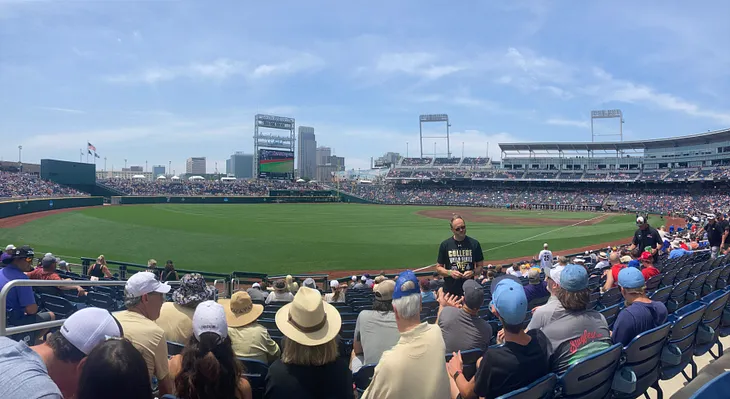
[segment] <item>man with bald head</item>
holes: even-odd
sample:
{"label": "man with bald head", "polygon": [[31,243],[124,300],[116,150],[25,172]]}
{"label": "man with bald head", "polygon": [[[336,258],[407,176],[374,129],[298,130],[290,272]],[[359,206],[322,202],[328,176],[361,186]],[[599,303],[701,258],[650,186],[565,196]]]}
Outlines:
{"label": "man with bald head", "polygon": [[448,294],[459,296],[463,296],[464,292],[462,286],[465,281],[473,278],[481,274],[481,270],[484,262],[484,257],[480,243],[477,240],[466,235],[466,225],[464,220],[460,215],[455,215],[451,218],[450,227],[453,235],[441,243],[439,249],[436,269],[439,274],[444,277],[444,282],[443,291]]}

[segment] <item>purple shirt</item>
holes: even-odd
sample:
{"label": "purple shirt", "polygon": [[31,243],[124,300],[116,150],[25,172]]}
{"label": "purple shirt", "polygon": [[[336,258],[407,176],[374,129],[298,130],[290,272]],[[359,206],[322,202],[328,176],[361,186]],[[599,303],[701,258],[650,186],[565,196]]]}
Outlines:
{"label": "purple shirt", "polygon": [[0,262],[5,260],[6,259],[11,258],[11,255],[6,253],[7,252],[3,252],[1,256],[0,254]]}
{"label": "purple shirt", "polygon": [[528,303],[532,300],[537,298],[546,297],[550,296],[550,294],[546,287],[546,283],[547,282],[543,281],[538,284],[529,284],[524,287],[525,294],[527,299]]}
{"label": "purple shirt", "polygon": [[[10,289],[7,298],[7,309],[10,315],[10,320],[17,320],[23,317],[25,313],[25,307],[29,305],[35,304],[35,298],[33,292],[32,287],[27,286],[23,287],[14,287]],[[9,282],[13,280],[28,279],[28,277],[20,270],[13,266],[9,266],[0,270],[0,291]]]}

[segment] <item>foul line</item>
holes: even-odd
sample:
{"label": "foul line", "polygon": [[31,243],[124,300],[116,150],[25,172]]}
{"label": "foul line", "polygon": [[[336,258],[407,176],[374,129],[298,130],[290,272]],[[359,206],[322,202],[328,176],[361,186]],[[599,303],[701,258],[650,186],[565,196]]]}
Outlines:
{"label": "foul line", "polygon": [[[529,237],[510,243],[496,247],[487,249],[483,252],[488,252],[494,250],[503,248],[517,244],[522,242],[531,240],[544,235],[553,233],[558,231],[577,226],[581,224],[595,220],[607,216],[605,215],[599,215],[599,216],[589,219],[578,222],[571,225],[565,226],[545,232]],[[431,265],[426,266],[413,270],[416,272],[422,271],[430,268],[436,266],[436,263]]]}

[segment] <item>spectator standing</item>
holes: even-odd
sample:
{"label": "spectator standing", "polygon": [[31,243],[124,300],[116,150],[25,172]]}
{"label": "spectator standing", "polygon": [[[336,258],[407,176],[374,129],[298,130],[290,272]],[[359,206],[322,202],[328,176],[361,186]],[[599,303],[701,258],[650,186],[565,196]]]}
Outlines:
{"label": "spectator standing", "polygon": [[398,342],[400,335],[393,310],[392,303],[395,281],[387,280],[377,285],[375,290],[372,310],[364,310],[359,313],[355,326],[353,349],[351,360],[351,369],[354,373],[359,370],[362,365],[378,363],[383,353],[391,348]]}
{"label": "spectator standing", "polygon": [[173,356],[170,360],[170,374],[174,381],[178,399],[214,399],[221,398],[252,399],[252,393],[250,385],[243,375],[244,371],[241,364],[235,356],[228,333],[228,327],[226,321],[226,315],[223,306],[211,300],[200,303],[196,309],[193,319],[193,335],[187,342],[182,354]]}
{"label": "spectator standing", "polygon": [[223,299],[219,300],[225,311],[228,325],[228,333],[236,356],[245,358],[258,360],[268,364],[280,357],[280,349],[277,343],[273,341],[265,327],[259,324],[257,320],[263,312],[265,306],[258,304],[254,304],[246,291],[239,291],[234,293],[230,299]]}
{"label": "spectator standing", "polygon": [[547,289],[547,281],[540,279],[540,269],[536,268],[531,268],[528,273],[528,285],[524,285],[524,290],[528,303],[529,304],[533,299],[542,298],[550,296],[550,293]]}
{"label": "spectator standing", "polygon": [[[51,312],[39,312],[39,308],[35,301],[35,297],[31,286],[18,286],[10,289],[6,298],[6,308],[8,315],[8,322],[13,325],[21,325],[54,320],[56,316]],[[0,271],[0,291],[5,285],[14,280],[22,280],[29,279],[25,273],[31,271],[34,252],[32,248],[28,246],[24,246],[15,249],[11,257],[6,257],[2,264],[7,265]],[[41,331],[38,336],[43,336],[45,331]]]}
{"label": "spectator standing", "polygon": [[604,316],[594,310],[586,310],[589,300],[588,275],[586,269],[579,265],[570,264],[561,271],[559,276],[560,286],[556,294],[558,303],[551,308],[549,303],[539,309],[550,308],[550,313],[535,313],[528,327],[528,331],[539,327],[550,342],[550,349],[548,353],[550,357],[551,371],[558,373],[564,373],[568,367],[579,360],[609,347],[611,343],[610,332]]}
{"label": "spectator standing", "polygon": [[384,352],[376,368],[369,386],[360,399],[388,399],[403,398],[440,399],[449,397],[450,393],[448,376],[445,372],[445,348],[441,329],[434,325],[420,322],[421,299],[418,280],[412,271],[408,270],[401,273],[396,281],[393,297],[393,306],[399,331],[401,335],[399,341],[391,350]]}
{"label": "spectator standing", "polygon": [[345,303],[345,295],[344,290],[346,286],[345,284],[340,285],[337,280],[331,280],[330,283],[330,288],[332,292],[328,293],[324,295],[324,300],[329,303]]}
{"label": "spectator standing", "polygon": [[482,285],[473,280],[466,280],[463,285],[464,295],[458,306],[453,306],[454,297],[441,291],[439,293],[439,307],[437,323],[442,332],[446,353],[450,353],[478,348],[483,351],[487,348],[492,338],[493,331],[489,323],[479,317],[478,313],[484,301],[484,290]]}
{"label": "spectator standing", "polygon": [[654,328],[666,322],[668,314],[666,306],[661,302],[653,301],[647,297],[645,290],[645,280],[642,272],[634,268],[626,268],[619,273],[618,284],[621,288],[621,291],[626,303],[626,307],[619,313],[613,327],[612,338],[615,343],[621,343],[625,348],[637,335]]}
{"label": "spectator standing", "polygon": [[274,291],[268,295],[266,299],[265,304],[269,304],[272,302],[290,302],[294,299],[294,295],[289,291],[287,289],[287,285],[285,281],[280,279],[274,282]]}
{"label": "spectator standing", "polygon": [[167,343],[164,330],[154,322],[159,318],[162,305],[165,299],[164,295],[170,291],[171,287],[165,283],[160,283],[151,272],[138,272],[127,280],[124,291],[125,298],[124,302],[127,310],[116,313],[116,317],[124,329],[125,335],[141,353],[145,361],[150,379],[153,375],[157,378],[160,395],[174,394],[173,379],[169,376]]}
{"label": "spectator standing", "polygon": [[172,260],[167,260],[164,270],[160,274],[159,278],[161,282],[175,281],[179,281],[179,275],[175,269],[174,264]]}
{"label": "spectator standing", "polygon": [[159,317],[154,321],[165,333],[166,340],[179,343],[186,343],[193,334],[192,323],[195,310],[199,303],[205,301],[214,299],[215,289],[207,284],[203,276],[197,273],[185,274],[180,281],[180,286],[172,293],[172,302],[167,302],[163,303]]}
{"label": "spectator standing", "polygon": [[249,288],[245,291],[248,293],[252,300],[257,301],[266,301],[268,295],[270,294],[266,291],[265,287],[261,285],[266,283],[255,283]]}
{"label": "spectator standing", "polygon": [[105,277],[107,278],[111,278],[113,277],[107,265],[104,255],[100,255],[97,259],[96,263],[89,268],[87,272],[88,276],[90,276],[91,280],[98,280]]}
{"label": "spectator standing", "polygon": [[422,278],[420,281],[421,292],[422,302],[430,302],[437,301],[433,291],[431,289],[431,282],[426,278]]}
{"label": "spectator standing", "polygon": [[724,224],[718,223],[714,214],[707,215],[708,220],[706,225],[698,232],[698,236],[702,238],[703,231],[706,232],[711,250],[711,258],[716,259],[719,253],[721,247],[724,243]]}
{"label": "spectator standing", "polygon": [[465,399],[477,396],[484,398],[494,398],[526,386],[545,375],[549,372],[548,349],[548,338],[539,330],[532,330],[526,333],[522,327],[529,306],[521,283],[512,277],[506,276],[493,280],[492,285],[492,293],[491,312],[495,314],[503,325],[504,345],[488,349],[477,362],[478,368],[474,378],[467,380],[463,375],[463,363],[460,352],[454,354],[447,366],[448,372],[452,379],[452,398],[459,394]]}
{"label": "spectator standing", "polygon": [[554,259],[553,254],[548,248],[548,243],[543,243],[543,250],[538,254],[538,258],[540,262],[540,266],[542,270],[547,275],[549,271],[553,266]]}
{"label": "spectator standing", "polygon": [[265,399],[354,399],[352,376],[346,362],[339,355],[336,337],[341,327],[341,316],[335,307],[323,301],[318,291],[304,287],[299,289],[293,301],[278,310],[276,316],[276,325],[285,337],[281,359],[277,360],[270,366],[266,380]]}
{"label": "spectator standing", "polygon": [[28,399],[32,398],[57,399],[74,397],[78,390],[79,372],[86,356],[98,345],[111,337],[120,337],[122,333],[119,325],[108,311],[98,308],[86,308],[74,313],[65,320],[60,330],[55,332],[42,344],[30,347],[23,342],[17,342],[5,337],[0,337],[0,399]]}
{"label": "spectator standing", "polygon": [[130,341],[123,339],[110,339],[99,344],[89,353],[83,366],[79,380],[79,392],[75,399],[127,399],[131,398],[148,399],[153,399],[153,394],[144,360],[140,352],[134,347]]}
{"label": "spectator standing", "polygon": [[453,295],[462,296],[463,292],[462,285],[464,281],[471,279],[476,275],[481,274],[484,261],[484,257],[480,243],[477,240],[466,235],[466,227],[464,219],[460,215],[455,215],[451,218],[450,225],[453,235],[442,242],[439,248],[436,269],[439,274],[444,277],[445,284],[443,288],[446,293]]}
{"label": "spectator standing", "polygon": [[650,226],[647,219],[643,216],[638,216],[636,222],[638,228],[635,232],[630,249],[631,250],[638,247],[642,251],[646,251],[648,247],[654,259],[655,264],[658,260],[659,251],[663,245],[663,241],[656,229]]}

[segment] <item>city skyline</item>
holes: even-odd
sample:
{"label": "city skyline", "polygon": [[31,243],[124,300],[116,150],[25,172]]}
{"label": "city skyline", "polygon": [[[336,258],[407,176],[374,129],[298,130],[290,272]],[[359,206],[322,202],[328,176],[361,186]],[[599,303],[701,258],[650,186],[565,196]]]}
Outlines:
{"label": "city skyline", "polygon": [[[98,148],[97,170],[124,165],[165,165],[181,174],[191,153],[208,157],[207,172],[224,169],[225,161],[234,151],[253,152],[253,115],[261,113],[294,118],[297,126],[314,126],[318,143],[325,143],[346,159],[348,169],[368,168],[371,158],[391,152],[418,154],[418,116],[442,112],[450,116],[452,154],[460,157],[462,145],[467,156],[499,156],[498,142],[551,141],[590,141],[590,111],[617,108],[624,112],[624,140],[679,136],[730,127],[730,70],[724,37],[730,37],[730,26],[726,22],[730,3],[714,0],[698,6],[681,3],[616,1],[610,4],[561,1],[527,1],[450,4],[405,0],[396,7],[387,2],[356,4],[326,1],[306,5],[293,1],[246,4],[225,0],[214,7],[192,2],[0,2],[0,119],[0,159],[15,161],[21,145],[23,161],[37,164],[42,157],[76,161],[88,142]],[[606,132],[618,128],[609,120],[597,122],[597,129]]]}

